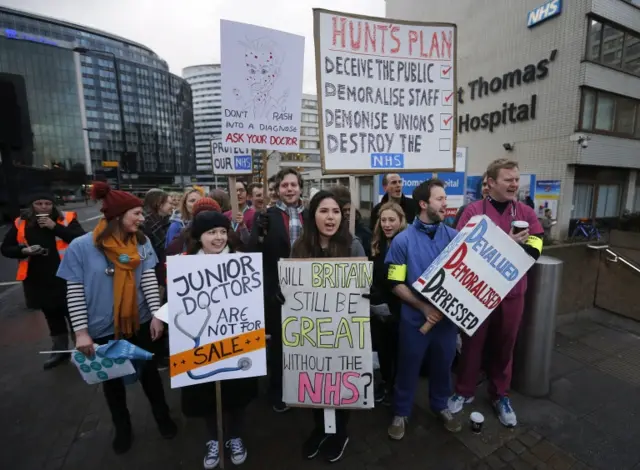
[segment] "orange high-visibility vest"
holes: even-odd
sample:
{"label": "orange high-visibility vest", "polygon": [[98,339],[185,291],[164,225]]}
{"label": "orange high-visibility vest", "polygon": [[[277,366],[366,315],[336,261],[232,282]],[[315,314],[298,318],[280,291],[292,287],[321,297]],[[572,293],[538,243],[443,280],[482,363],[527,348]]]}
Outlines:
{"label": "orange high-visibility vest", "polygon": [[[25,236],[26,219],[17,218],[14,223],[17,230],[17,242],[22,245],[29,246]],[[27,278],[28,270],[29,258],[25,258],[27,259],[19,260],[16,280],[21,281],[25,280]],[[75,212],[62,212],[61,216],[56,222],[64,226],[68,226],[77,216]],[[56,249],[61,259],[62,259],[67,248],[68,244],[56,236]]]}

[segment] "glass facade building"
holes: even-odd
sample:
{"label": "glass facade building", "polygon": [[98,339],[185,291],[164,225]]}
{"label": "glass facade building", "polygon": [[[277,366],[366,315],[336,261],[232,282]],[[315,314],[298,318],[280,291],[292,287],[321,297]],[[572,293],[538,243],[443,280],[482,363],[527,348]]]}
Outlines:
{"label": "glass facade building", "polygon": [[[120,161],[122,183],[125,188],[142,191],[152,187],[189,184],[195,169],[194,133],[191,88],[185,80],[170,73],[166,62],[145,46],[98,30],[24,12],[0,7],[0,34],[5,42],[20,43],[23,49],[46,48],[51,54],[48,62],[55,68],[56,59],[63,53],[73,56],[74,48],[79,56],[80,79],[82,84],[83,122],[73,136],[79,143],[67,145],[83,146],[84,133],[88,142],[86,147],[87,174],[100,176],[104,161]],[[120,111],[121,106],[125,130],[123,139]],[[21,72],[27,77],[31,73],[28,67]],[[0,64],[0,72],[12,73]],[[117,91],[120,84],[121,100]]]}
{"label": "glass facade building", "polygon": [[22,151],[12,151],[12,161],[17,165],[31,166],[44,169],[53,168],[79,171],[85,175],[85,149],[83,143],[82,119],[78,89],[76,65],[72,51],[43,44],[11,40],[0,36],[0,81],[15,83],[19,89],[23,83],[28,108],[27,126],[23,132],[23,144]]}

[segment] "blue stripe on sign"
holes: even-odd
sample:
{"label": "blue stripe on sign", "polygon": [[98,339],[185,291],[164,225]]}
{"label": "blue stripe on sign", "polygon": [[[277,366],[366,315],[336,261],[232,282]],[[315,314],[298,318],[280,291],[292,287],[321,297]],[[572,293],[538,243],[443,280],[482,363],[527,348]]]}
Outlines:
{"label": "blue stripe on sign", "polygon": [[371,168],[388,169],[393,169],[404,168],[404,155],[397,153],[372,153],[371,156]]}
{"label": "blue stripe on sign", "polygon": [[234,158],[235,162],[235,169],[238,170],[245,170],[250,171],[251,169],[251,163],[252,163],[250,155],[243,155],[239,156],[235,156]]}

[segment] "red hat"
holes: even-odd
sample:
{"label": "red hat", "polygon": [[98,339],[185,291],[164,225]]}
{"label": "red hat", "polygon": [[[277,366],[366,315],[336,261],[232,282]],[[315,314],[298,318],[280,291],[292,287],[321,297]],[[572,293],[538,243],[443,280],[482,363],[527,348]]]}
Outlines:
{"label": "red hat", "polygon": [[212,211],[221,212],[220,205],[216,201],[211,198],[207,197],[202,197],[194,203],[192,209],[192,213],[194,218],[198,213],[206,211]]}
{"label": "red hat", "polygon": [[114,190],[105,182],[98,181],[93,183],[91,198],[94,200],[102,200],[102,206],[101,210],[108,221],[122,215],[129,210],[135,208],[143,206],[143,201],[132,194],[124,191]]}

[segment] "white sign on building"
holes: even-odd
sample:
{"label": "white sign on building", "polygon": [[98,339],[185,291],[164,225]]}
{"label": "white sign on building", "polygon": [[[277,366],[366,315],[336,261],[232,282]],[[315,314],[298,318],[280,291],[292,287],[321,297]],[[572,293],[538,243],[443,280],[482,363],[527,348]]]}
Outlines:
{"label": "white sign on building", "polygon": [[304,55],[304,37],[276,30],[243,23],[221,20],[222,110],[222,140],[224,144],[263,150],[298,151],[299,145]]}
{"label": "white sign on building", "polygon": [[473,335],[477,329],[532,266],[535,261],[501,229],[485,215],[479,215],[471,218],[467,224],[421,276],[412,286],[469,336]]}
{"label": "white sign on building", "polygon": [[436,171],[453,171],[456,142],[455,134],[456,118],[456,26],[452,24],[410,22],[358,16],[344,13],[314,9],[317,83],[321,114],[321,150],[323,169],[326,173],[374,173]]}

